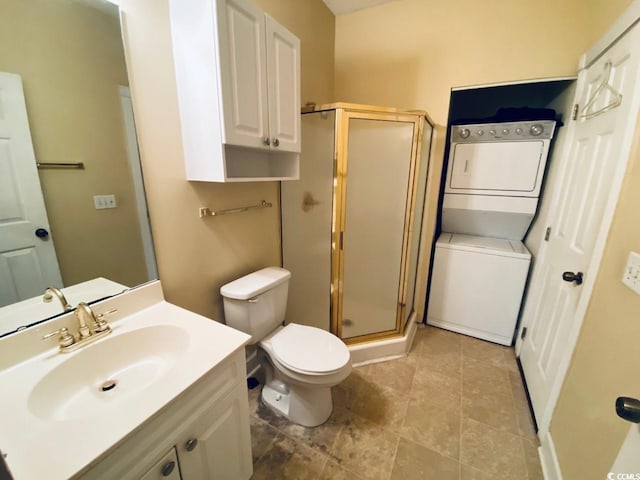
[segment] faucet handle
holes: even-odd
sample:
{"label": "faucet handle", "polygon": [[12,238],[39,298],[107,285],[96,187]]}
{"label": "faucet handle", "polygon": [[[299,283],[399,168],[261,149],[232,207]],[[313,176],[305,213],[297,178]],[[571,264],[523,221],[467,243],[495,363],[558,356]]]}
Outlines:
{"label": "faucet handle", "polygon": [[68,329],[65,326],[59,329],[46,334],[42,336],[42,340],[45,340],[55,335],[59,335],[59,343],[61,347],[67,347],[75,343],[75,339],[73,335],[69,333]]}
{"label": "faucet handle", "polygon": [[97,320],[98,319],[101,319],[118,311],[118,309],[116,308],[112,308],[114,309],[111,309],[96,315]]}
{"label": "faucet handle", "polygon": [[118,309],[116,308],[111,309],[96,315],[96,320],[93,326],[95,333],[100,333],[111,329],[104,317],[108,316],[118,311]]}

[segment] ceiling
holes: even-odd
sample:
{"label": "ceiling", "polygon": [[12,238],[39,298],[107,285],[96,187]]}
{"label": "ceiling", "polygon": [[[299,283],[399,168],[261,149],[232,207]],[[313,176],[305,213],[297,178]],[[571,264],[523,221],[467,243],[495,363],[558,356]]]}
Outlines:
{"label": "ceiling", "polygon": [[396,0],[323,0],[327,6],[336,16],[343,15],[359,10],[369,8]]}

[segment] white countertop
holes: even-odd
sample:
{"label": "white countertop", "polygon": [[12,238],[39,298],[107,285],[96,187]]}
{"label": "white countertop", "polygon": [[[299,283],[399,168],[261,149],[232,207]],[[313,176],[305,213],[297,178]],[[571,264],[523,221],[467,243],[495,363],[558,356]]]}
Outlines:
{"label": "white countertop", "polygon": [[[249,342],[250,336],[226,326],[163,301],[160,301],[121,320],[112,322],[113,333],[74,352],[65,354],[59,353],[56,347],[23,361],[0,372],[0,449],[7,455],[6,461],[16,480],[43,479],[66,479],[74,475],[116,444],[218,364]],[[28,406],[29,396],[38,382],[59,365],[88,348],[133,330],[156,325],[172,325],[180,327],[189,333],[188,347],[161,375],[161,381],[154,381],[140,392],[129,392],[118,399],[118,404],[105,407],[97,402],[96,409],[83,416],[64,420],[46,419],[34,415]]]}

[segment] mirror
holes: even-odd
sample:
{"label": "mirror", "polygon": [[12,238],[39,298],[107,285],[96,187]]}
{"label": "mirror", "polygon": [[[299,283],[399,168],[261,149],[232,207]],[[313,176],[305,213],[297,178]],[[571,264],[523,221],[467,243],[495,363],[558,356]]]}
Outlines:
{"label": "mirror", "polygon": [[0,337],[62,313],[64,307],[54,294],[50,302],[43,302],[44,289],[51,286],[61,289],[73,307],[80,301],[92,302],[158,277],[145,199],[117,6],[102,0],[2,0],[0,8]]}

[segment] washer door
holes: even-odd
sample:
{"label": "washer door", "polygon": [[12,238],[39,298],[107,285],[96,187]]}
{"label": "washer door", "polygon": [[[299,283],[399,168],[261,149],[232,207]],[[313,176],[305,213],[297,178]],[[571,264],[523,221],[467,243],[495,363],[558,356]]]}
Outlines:
{"label": "washer door", "polygon": [[521,142],[475,143],[453,144],[452,149],[445,192],[452,193],[523,196],[538,196],[543,175],[547,149],[544,141],[519,141]]}

